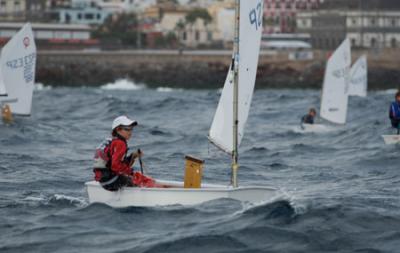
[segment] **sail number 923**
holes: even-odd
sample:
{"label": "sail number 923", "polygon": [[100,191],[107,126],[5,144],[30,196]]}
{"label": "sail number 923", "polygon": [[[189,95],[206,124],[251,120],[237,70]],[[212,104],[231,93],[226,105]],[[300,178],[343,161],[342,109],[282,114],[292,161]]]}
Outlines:
{"label": "sail number 923", "polygon": [[261,1],[257,4],[256,8],[251,9],[249,15],[249,20],[251,24],[255,26],[256,30],[258,30],[258,28],[262,27],[263,20],[262,19],[262,13],[263,9],[262,7],[262,3]]}

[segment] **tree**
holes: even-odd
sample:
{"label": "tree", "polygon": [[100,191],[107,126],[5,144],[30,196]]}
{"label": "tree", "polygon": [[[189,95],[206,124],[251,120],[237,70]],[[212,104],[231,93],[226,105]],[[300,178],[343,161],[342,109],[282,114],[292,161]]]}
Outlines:
{"label": "tree", "polygon": [[186,18],[186,23],[190,24],[194,24],[195,23],[197,19],[202,19],[206,25],[212,22],[212,18],[211,16],[206,9],[197,8],[192,10],[186,15],[185,20]]}
{"label": "tree", "polygon": [[98,27],[98,29],[94,31],[92,35],[95,38],[107,40],[117,39],[121,44],[126,45],[134,45],[136,42],[138,30],[139,29],[137,16],[133,13],[123,13],[116,16],[111,15],[107,17],[107,18],[102,25]]}

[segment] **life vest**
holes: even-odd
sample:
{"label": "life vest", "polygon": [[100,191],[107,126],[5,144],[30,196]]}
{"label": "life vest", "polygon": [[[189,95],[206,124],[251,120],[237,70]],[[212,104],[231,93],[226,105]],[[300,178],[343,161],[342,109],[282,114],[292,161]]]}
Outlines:
{"label": "life vest", "polygon": [[[105,139],[95,150],[93,170],[95,174],[95,180],[99,182],[103,185],[111,184],[119,177],[112,169],[111,146],[112,142],[116,140],[123,140],[123,137],[115,136],[117,137],[109,138]],[[129,163],[132,157],[126,157],[129,149],[126,145],[126,150],[124,155],[125,159],[124,162]]]}
{"label": "life vest", "polygon": [[391,104],[389,117],[393,120],[397,120],[400,119],[400,107],[399,103],[395,102],[394,102]]}
{"label": "life vest", "polygon": [[117,178],[118,177],[111,169],[111,159],[110,148],[111,144],[115,138],[107,138],[96,148],[94,156],[94,160],[93,171],[95,175],[94,179],[99,182],[105,185],[113,183]]}
{"label": "life vest", "polygon": [[104,169],[109,168],[111,164],[110,163],[111,159],[109,151],[109,148],[113,140],[112,138],[107,138],[96,148],[94,158],[94,166],[92,167],[99,169]]}

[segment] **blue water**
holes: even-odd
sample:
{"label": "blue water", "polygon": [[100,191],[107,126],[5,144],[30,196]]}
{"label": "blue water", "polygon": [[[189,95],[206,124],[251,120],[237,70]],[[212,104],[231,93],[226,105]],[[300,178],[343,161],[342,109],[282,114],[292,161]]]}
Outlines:
{"label": "blue water", "polygon": [[309,90],[256,90],[244,138],[240,150],[240,184],[266,185],[280,188],[288,194],[288,200],[252,207],[227,199],[213,201],[192,207],[175,206],[155,208],[142,208],[136,207],[117,209],[99,204],[89,205],[83,182],[92,180],[91,159],[95,147],[109,134],[112,120],[120,114],[127,114],[140,122],[129,145],[133,148],[141,147],[145,154],[144,161],[153,177],[176,180],[183,180],[184,154],[191,154],[207,160],[203,180],[212,183],[228,183],[230,158],[208,144],[206,136],[220,96],[216,90],[200,91],[173,90],[168,92],[147,89],[122,91],[84,88],[55,88],[35,92],[32,117],[18,119],[9,127],[0,122],[0,252],[400,252],[400,189],[399,146],[385,146],[379,135],[392,132],[388,127],[387,110],[393,94],[389,92],[371,92],[368,98],[350,98],[348,124],[326,133],[301,133],[298,128],[299,118],[311,105],[318,108],[320,92]]}

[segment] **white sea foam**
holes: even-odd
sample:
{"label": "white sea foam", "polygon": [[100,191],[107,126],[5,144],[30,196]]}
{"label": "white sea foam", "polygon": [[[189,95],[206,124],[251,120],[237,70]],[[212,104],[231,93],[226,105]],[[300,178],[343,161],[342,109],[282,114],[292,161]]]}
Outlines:
{"label": "white sea foam", "polygon": [[389,89],[377,92],[379,94],[389,95],[393,95],[397,93],[396,92],[399,90],[394,88],[393,89]]}
{"label": "white sea foam", "polygon": [[182,89],[176,89],[168,87],[158,87],[156,90],[156,91],[161,92],[169,92],[178,91],[182,91]]}
{"label": "white sea foam", "polygon": [[147,87],[143,84],[138,84],[128,79],[119,79],[115,81],[116,82],[106,84],[106,85],[101,86],[101,89],[106,90],[140,90],[145,88]]}
{"label": "white sea foam", "polygon": [[45,86],[44,84],[40,83],[35,83],[34,88],[35,91],[50,90],[53,88],[50,86]]}
{"label": "white sea foam", "polygon": [[55,200],[66,200],[70,202],[72,204],[79,206],[83,206],[87,205],[87,201],[83,198],[69,196],[61,194],[55,194],[54,197]]}
{"label": "white sea foam", "polygon": [[50,196],[46,196],[42,194],[38,195],[40,196],[29,196],[23,199],[22,201],[29,203],[33,203],[34,205],[41,204],[47,205],[52,202],[57,201],[66,201],[75,206],[80,207],[86,206],[88,204],[86,200],[84,198],[76,197],[69,196],[61,194],[55,194]]}

